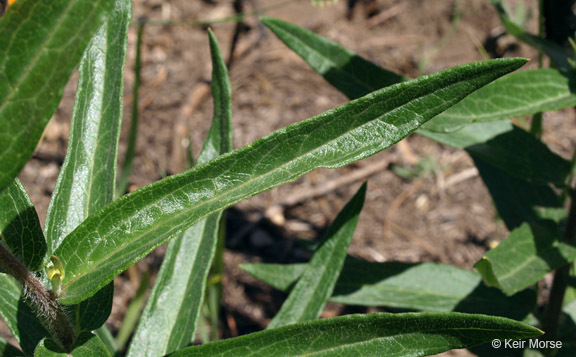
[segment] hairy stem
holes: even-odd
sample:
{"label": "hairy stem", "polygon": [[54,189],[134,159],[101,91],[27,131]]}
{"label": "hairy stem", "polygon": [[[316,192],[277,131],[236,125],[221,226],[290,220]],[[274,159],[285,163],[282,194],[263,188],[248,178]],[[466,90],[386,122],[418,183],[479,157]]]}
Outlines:
{"label": "hairy stem", "polygon": [[56,340],[60,342],[65,349],[69,350],[73,343],[76,337],[73,329],[61,305],[44,286],[36,276],[31,272],[8,251],[0,243],[0,267],[15,278],[24,287],[24,299],[28,305],[32,308]]}
{"label": "hairy stem", "polygon": [[[546,333],[548,340],[555,340],[557,336],[558,323],[562,308],[565,293],[570,273],[571,263],[556,270],[554,274],[553,282],[548,302],[545,308],[544,315],[542,321],[542,328]],[[570,188],[569,192],[570,206],[569,213],[563,237],[563,241],[569,243],[576,243],[576,191]]]}

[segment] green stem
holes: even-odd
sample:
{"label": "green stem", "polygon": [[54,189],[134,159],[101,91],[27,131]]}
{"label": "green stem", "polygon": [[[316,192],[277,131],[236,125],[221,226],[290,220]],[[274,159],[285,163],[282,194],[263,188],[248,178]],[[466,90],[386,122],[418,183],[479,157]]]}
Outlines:
{"label": "green stem", "polygon": [[[542,135],[543,129],[543,123],[542,121],[543,115],[541,112],[533,115],[530,129],[530,133],[537,138],[540,139]],[[539,37],[544,39],[545,35],[545,29],[544,6],[544,0],[539,0],[538,9],[538,15]],[[543,51],[540,49],[538,52],[538,62],[539,68],[543,68]]]}
{"label": "green stem", "polygon": [[75,333],[62,307],[50,291],[48,291],[36,276],[31,272],[21,263],[7,250],[0,243],[0,267],[9,274],[13,276],[24,287],[24,300],[35,312],[37,316],[52,335],[54,339],[60,343],[65,350],[69,351],[76,338]]}
{"label": "green stem", "polygon": [[[545,308],[542,323],[542,328],[546,333],[548,340],[555,340],[557,337],[558,322],[562,310],[562,306],[572,264],[567,264],[554,272],[553,282],[548,302]],[[569,213],[563,237],[563,241],[570,244],[576,243],[576,192],[572,188],[569,193],[570,203]]]}
{"label": "green stem", "polygon": [[137,138],[139,117],[138,107],[139,105],[139,91],[141,83],[141,51],[142,39],[145,22],[139,20],[138,25],[136,49],[135,68],[134,67],[135,77],[133,87],[133,95],[131,117],[131,124],[125,157],[120,174],[116,191],[116,198],[122,196],[127,190],[129,179],[133,169],[133,161],[135,154]]}

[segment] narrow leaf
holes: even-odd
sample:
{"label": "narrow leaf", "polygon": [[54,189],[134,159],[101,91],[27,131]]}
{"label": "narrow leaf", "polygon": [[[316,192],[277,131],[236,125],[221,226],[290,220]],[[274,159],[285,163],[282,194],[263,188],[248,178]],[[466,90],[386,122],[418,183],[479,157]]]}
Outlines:
{"label": "narrow leaf", "polygon": [[[194,332],[205,292],[206,280],[213,257],[217,235],[217,224],[221,214],[212,215],[198,223],[170,241],[158,277],[142,315],[137,329],[130,346],[128,356],[155,355],[163,355],[181,348],[191,343],[194,337]],[[151,339],[152,334],[155,338]]]}
{"label": "narrow leaf", "polygon": [[570,55],[566,50],[557,44],[540,37],[527,33],[523,28],[516,24],[510,19],[505,10],[502,3],[502,0],[490,0],[496,9],[503,25],[507,32],[518,39],[518,40],[527,44],[548,55],[558,68],[566,69],[571,68],[568,59]]}
{"label": "narrow leaf", "polygon": [[[144,355],[157,356],[173,352],[192,343],[195,337],[195,330],[204,298],[206,282],[215,251],[222,213],[216,213],[199,222],[174,238],[169,243],[162,265],[137,329],[130,345],[128,356],[140,356]],[[211,127],[198,160],[199,165],[232,150],[232,124],[231,87],[226,66],[214,34],[209,32],[213,71],[212,76],[212,91],[214,102],[214,114]],[[152,334],[155,338],[151,339]]]}
{"label": "narrow leaf", "polygon": [[226,64],[223,58],[215,35],[209,30],[209,34],[212,63],[212,95],[214,102],[214,110],[212,124],[207,137],[203,145],[203,148],[197,160],[198,165],[203,164],[223,154],[233,150],[233,142],[231,89],[231,85]]}
{"label": "narrow leaf", "polygon": [[50,335],[37,318],[32,310],[22,301],[22,287],[15,279],[8,275],[0,273],[0,315],[6,323],[12,334],[16,339],[27,356],[33,355],[34,349],[39,342],[45,337]]}
{"label": "narrow leaf", "polygon": [[[500,290],[483,285],[480,274],[445,264],[431,263],[415,263],[388,262],[380,263],[363,261],[347,256],[342,271],[329,301],[348,305],[371,306],[383,306],[403,309],[420,310],[426,312],[455,312],[476,313],[506,317],[521,321],[533,310],[536,303],[536,294],[531,290],[525,290],[511,297],[505,296]],[[240,267],[258,279],[282,291],[289,291],[303,274],[307,264],[245,264]]]}
{"label": "narrow leaf", "polygon": [[515,230],[495,248],[489,251],[475,266],[481,273],[487,285],[498,287],[507,295],[511,295],[535,283],[548,273],[576,259],[576,247],[560,241],[557,235],[556,228],[552,225],[540,222],[529,224],[525,223]]}
{"label": "narrow leaf", "polygon": [[19,357],[24,356],[23,352],[14,346],[9,343],[5,340],[1,338],[0,339],[0,355],[4,357]]}
{"label": "narrow leaf", "polygon": [[378,313],[365,315],[349,315],[335,318],[305,322],[230,339],[187,348],[170,356],[271,356],[276,355],[307,356],[311,355],[320,356],[348,355],[363,356],[426,356],[457,348],[466,348],[496,339],[517,339],[533,337],[543,334],[540,330],[516,321],[498,317],[453,313],[440,314],[434,313],[409,313],[399,314]]}
{"label": "narrow leaf", "polygon": [[0,193],[0,242],[11,254],[32,271],[36,271],[40,269],[45,256],[47,248],[46,243],[36,211],[24,188],[18,179],[14,179],[12,183]]}
{"label": "narrow leaf", "polygon": [[45,126],[56,109],[62,95],[64,86],[79,60],[88,42],[112,8],[113,0],[19,0],[14,4],[12,9],[0,18],[0,79],[0,147],[0,192],[11,183],[32,154]]}
{"label": "narrow leaf", "polygon": [[131,4],[129,0],[115,0],[115,7],[111,14],[91,40],[80,63],[78,85],[69,138],[67,153],[56,184],[47,214],[45,231],[49,247],[49,254],[55,251],[63,239],[91,214],[111,202],[114,197],[114,191],[118,145],[122,115],[123,75],[127,42],[127,31],[131,16]]}
{"label": "narrow leaf", "polygon": [[471,156],[475,164],[494,201],[499,214],[509,230],[513,230],[525,222],[535,222],[542,219],[552,219],[549,213],[559,213],[561,217],[567,214],[564,208],[561,200],[557,193],[548,185],[536,185],[517,178],[510,175],[505,171],[498,168],[473,155]]}
{"label": "narrow leaf", "polygon": [[356,194],[341,211],[327,232],[326,239],[314,254],[310,262],[280,310],[266,328],[270,329],[299,322],[317,319],[321,314],[328,299],[331,295],[343,265],[347,250],[351,242],[364,202],[366,191],[366,184],[363,184]]}
{"label": "narrow leaf", "polygon": [[[115,0],[114,9],[91,40],[80,63],[78,85],[69,138],[67,154],[55,187],[47,214],[45,228],[49,252],[48,257],[55,251],[65,236],[72,231],[91,214],[112,201],[114,197],[118,144],[122,117],[123,93],[123,71],[126,54],[128,28],[131,17],[131,0]],[[94,330],[101,326],[107,319],[111,311],[114,288],[112,283],[97,292],[95,296],[74,307],[75,328],[77,332]]]}
{"label": "narrow leaf", "polygon": [[42,340],[36,349],[34,356],[37,357],[106,357],[106,356],[110,357],[110,354],[103,343],[97,336],[89,332],[85,332],[79,336],[72,347],[72,350],[68,352],[63,350],[58,344],[51,339],[45,338],[47,339]]}
{"label": "narrow leaf", "polygon": [[372,63],[334,42],[296,25],[273,18],[261,17],[261,22],[265,25],[281,40],[291,49],[306,61],[314,70],[320,74],[331,84],[351,99],[359,98],[369,93],[382,88],[409,79],[384,69]]}
{"label": "narrow leaf", "polygon": [[451,132],[460,129],[470,123],[501,120],[569,107],[576,105],[576,71],[561,71],[553,69],[537,69],[518,72],[502,78],[472,94],[464,100],[424,125],[424,129],[437,132]]}
{"label": "narrow leaf", "polygon": [[[468,123],[499,120],[572,106],[576,105],[576,96],[574,92],[576,75],[574,71],[560,71],[552,69],[540,69],[515,73],[504,77],[479,90],[425,124],[422,129],[440,132],[451,132],[462,128]],[[336,43],[295,25],[274,18],[262,18],[261,21],[281,40],[335,87],[351,99],[355,99],[373,90],[385,87],[398,82],[406,80],[406,78],[377,66]]]}
{"label": "narrow leaf", "polygon": [[90,296],[124,269],[178,232],[187,228],[202,218],[265,190],[293,180],[317,167],[336,168],[372,155],[389,147],[411,133],[432,117],[455,103],[471,92],[500,76],[513,70],[525,63],[524,59],[501,59],[460,66],[418,79],[388,87],[308,120],[289,126],[251,144],[184,173],[166,178],[124,197],[92,215],[65,239],[55,254],[62,260],[66,271],[61,302],[73,303]]}

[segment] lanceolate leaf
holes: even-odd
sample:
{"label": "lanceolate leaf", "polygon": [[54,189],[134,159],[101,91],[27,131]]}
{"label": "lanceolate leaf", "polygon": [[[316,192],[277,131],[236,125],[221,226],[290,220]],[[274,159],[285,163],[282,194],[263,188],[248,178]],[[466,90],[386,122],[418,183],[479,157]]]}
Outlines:
{"label": "lanceolate leaf", "polygon": [[226,65],[221,53],[216,37],[211,31],[209,31],[210,45],[213,71],[211,88],[214,102],[214,111],[211,128],[203,145],[203,148],[197,160],[197,165],[203,164],[223,154],[233,150],[232,134],[233,136],[232,120],[231,86]]}
{"label": "lanceolate leaf", "polygon": [[39,341],[50,335],[37,318],[30,308],[22,301],[22,287],[15,279],[8,275],[0,273],[0,315],[6,323],[12,334],[16,339],[27,356],[32,356],[35,348]]}
{"label": "lanceolate leaf", "polygon": [[[348,305],[371,306],[383,306],[403,309],[420,310],[426,312],[457,312],[476,313],[506,317],[521,321],[534,309],[536,302],[536,293],[531,290],[525,290],[512,297],[507,297],[497,289],[488,287],[483,284],[480,274],[445,264],[431,263],[411,263],[391,262],[379,263],[363,261],[348,256],[329,301]],[[282,291],[289,291],[298,280],[306,268],[306,264],[245,264],[240,267],[256,278]]]}
{"label": "lanceolate leaf", "polygon": [[550,272],[573,261],[576,257],[576,247],[560,241],[557,235],[556,229],[553,224],[544,224],[550,222],[539,222],[530,224],[525,223],[515,230],[494,249],[490,250],[475,266],[482,274],[486,284],[500,288],[506,295],[511,295],[535,283],[545,275]]}
{"label": "lanceolate leaf", "polygon": [[116,171],[117,152],[122,114],[123,70],[125,61],[127,40],[127,30],[131,16],[131,4],[129,0],[113,0],[116,4],[114,10],[92,39],[88,46],[80,63],[78,86],[72,120],[67,154],[55,187],[47,214],[45,231],[48,242],[50,254],[56,250],[63,238],[77,227],[87,217],[113,200]]}
{"label": "lanceolate leaf", "polygon": [[0,243],[14,256],[31,270],[35,271],[40,269],[44,258],[46,254],[46,243],[36,211],[24,188],[18,179],[14,179],[12,183],[0,193]]}
{"label": "lanceolate leaf", "polygon": [[331,295],[342,268],[347,250],[351,242],[364,202],[367,184],[363,184],[356,194],[338,215],[326,234],[326,238],[321,247],[317,249],[302,275],[281,308],[267,328],[270,329],[299,322],[317,319],[321,314],[328,299]]}
{"label": "lanceolate leaf", "polygon": [[[170,241],[159,273],[147,304],[142,314],[138,327],[130,345],[128,356],[158,356],[173,352],[192,343],[195,337],[195,329],[204,298],[206,282],[216,247],[222,212],[208,216]],[[223,59],[215,36],[209,31],[213,69],[212,80],[212,90],[214,101],[214,115],[211,127],[198,160],[199,165],[232,150],[232,126],[231,87],[225,63]]]}
{"label": "lanceolate leaf", "polygon": [[497,11],[503,25],[507,32],[515,37],[519,40],[543,52],[550,57],[551,60],[555,63],[557,67],[566,69],[571,67],[568,60],[570,54],[560,46],[555,43],[529,33],[525,32],[523,28],[511,21],[504,8],[501,0],[491,0]]}
{"label": "lanceolate leaf", "polygon": [[47,339],[42,340],[36,349],[34,356],[37,357],[110,357],[110,354],[101,340],[93,334],[89,332],[85,332],[78,337],[70,352],[65,351],[55,342],[51,339],[45,338]]}
{"label": "lanceolate leaf", "polygon": [[[576,97],[574,90],[576,75],[574,71],[567,72],[550,69],[540,69],[538,70],[524,71],[504,77],[479,90],[451,108],[442,113],[424,125],[424,129],[441,132],[451,132],[462,128],[469,123],[499,120],[572,106],[576,105]],[[392,72],[386,71],[336,43],[295,25],[274,18],[262,18],[262,22],[273,31],[276,36],[301,57],[317,72],[336,88],[351,99],[355,99],[373,90],[385,87],[407,79]]]}
{"label": "lanceolate leaf", "polygon": [[368,61],[338,44],[301,27],[277,19],[264,17],[260,20],[280,39],[291,49],[305,60],[314,70],[320,74],[331,84],[351,99],[355,99],[382,88],[408,79],[397,74],[386,70]]}
{"label": "lanceolate leaf", "polygon": [[12,9],[0,18],[0,106],[0,191],[10,184],[32,154],[45,126],[57,107],[67,80],[80,58],[88,42],[112,8],[113,0],[19,0],[14,4]]}
{"label": "lanceolate leaf", "polygon": [[561,71],[553,69],[537,69],[523,71],[504,77],[472,94],[464,100],[424,125],[423,129],[439,132],[451,132],[460,129],[470,123],[500,120],[569,107],[576,105],[576,71]]}
{"label": "lanceolate leaf", "polygon": [[[116,175],[117,152],[122,116],[123,76],[127,42],[127,32],[131,17],[131,0],[115,0],[114,9],[91,40],[80,63],[78,87],[72,121],[67,154],[58,179],[47,214],[45,229],[50,254],[56,250],[63,238],[73,230],[90,215],[113,200]],[[101,326],[107,319],[111,311],[113,295],[113,284],[109,284],[93,297],[74,307],[75,328],[77,332],[94,330]]]}
{"label": "lanceolate leaf", "polygon": [[391,146],[414,131],[430,118],[449,107],[471,92],[500,76],[513,70],[525,63],[524,59],[501,59],[460,66],[411,81],[388,87],[308,120],[289,126],[251,144],[184,173],[169,177],[135,192],[113,203],[91,216],[66,238],[56,252],[62,261],[66,271],[61,302],[74,303],[89,296],[133,262],[139,259],[170,237],[208,215],[272,187],[291,181],[317,167],[336,168],[372,155]]}
{"label": "lanceolate leaf", "polygon": [[187,348],[170,356],[279,356],[283,355],[296,356],[332,356],[336,355],[375,356],[426,356],[443,352],[452,349],[469,347],[496,339],[516,339],[534,337],[543,334],[540,330],[513,320],[503,318],[455,313],[440,314],[432,313],[413,313],[395,314],[380,313],[364,315],[349,315],[335,318],[305,322],[225,340]]}

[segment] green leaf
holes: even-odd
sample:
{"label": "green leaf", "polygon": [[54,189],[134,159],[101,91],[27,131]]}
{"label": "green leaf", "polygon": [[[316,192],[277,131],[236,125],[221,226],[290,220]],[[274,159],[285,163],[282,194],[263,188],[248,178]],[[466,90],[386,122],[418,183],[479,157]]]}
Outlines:
{"label": "green leaf", "polygon": [[[539,70],[524,71],[503,77],[472,94],[464,100],[439,115],[424,125],[423,129],[440,132],[451,132],[462,128],[468,123],[499,120],[572,106],[576,105],[576,96],[574,92],[576,75],[574,71],[567,72],[550,69],[537,69]],[[356,99],[369,92],[408,79],[375,65],[336,43],[295,25],[274,18],[261,18],[262,22],[273,31],[276,36],[301,57],[317,72],[323,76],[327,81],[351,99]]]}
{"label": "green leaf", "polygon": [[265,190],[293,180],[317,167],[336,168],[372,155],[389,147],[411,133],[432,117],[455,103],[471,92],[496,78],[517,68],[527,61],[523,59],[500,59],[455,67],[441,72],[386,88],[305,121],[291,125],[251,144],[184,173],[166,178],[124,197],[92,215],[66,238],[56,252],[66,270],[61,301],[69,304],[87,298],[128,266],[177,233],[189,227],[200,219]]}
{"label": "green leaf", "polygon": [[[222,212],[208,216],[170,241],[154,286],[131,343],[128,356],[140,356],[145,355],[158,356],[173,352],[192,343],[195,337],[195,330],[205,294],[207,277],[214,257]],[[232,124],[231,87],[226,66],[214,34],[209,30],[213,72],[212,77],[212,90],[214,101],[214,114],[211,127],[197,162],[201,164],[232,150]],[[151,339],[152,334],[155,338]]]}
{"label": "green leaf", "polygon": [[[126,54],[128,28],[131,17],[131,2],[127,0],[115,0],[114,9],[91,40],[80,63],[78,85],[66,157],[55,187],[47,214],[45,228],[50,254],[54,252],[65,236],[71,232],[90,215],[113,200],[115,189],[117,154],[123,103],[123,71]],[[77,332],[94,330],[101,326],[107,319],[111,311],[114,288],[113,284],[109,284],[98,292],[94,297],[74,307],[75,328]]]}
{"label": "green leaf", "polygon": [[14,179],[12,183],[0,193],[0,242],[11,254],[32,271],[36,271],[40,269],[47,250],[46,243],[36,211],[24,188],[18,179]]}
{"label": "green leaf", "polygon": [[576,259],[576,247],[560,241],[557,236],[556,227],[548,222],[543,222],[529,224],[525,223],[515,230],[495,248],[489,251],[475,266],[482,275],[487,285],[500,288],[506,295],[511,295],[535,283],[548,273]]}
{"label": "green leaf", "polygon": [[[155,355],[163,355],[181,348],[191,343],[194,338],[194,332],[205,292],[206,280],[213,257],[216,243],[218,223],[221,218],[221,214],[214,214],[203,220],[170,241],[157,279],[146,306],[142,314],[138,327],[130,345],[128,356]],[[155,338],[151,339],[152,334]]]}
{"label": "green leaf", "polygon": [[465,348],[496,339],[516,339],[534,337],[543,334],[540,330],[522,323],[504,318],[455,313],[408,313],[400,314],[377,313],[365,315],[349,315],[335,318],[305,322],[225,340],[187,348],[170,356],[270,356],[274,355],[307,356],[311,355],[320,356],[349,355],[362,356],[367,355],[390,356],[426,356],[457,348]]}
{"label": "green leaf", "polygon": [[565,212],[560,216],[567,215],[561,200],[557,193],[549,185],[538,185],[526,182],[525,180],[519,179],[473,155],[471,156],[475,164],[479,171],[480,175],[494,200],[498,212],[509,230],[513,230],[525,222],[535,222],[541,219],[552,218],[548,216],[550,212]]}
{"label": "green leaf", "polygon": [[523,28],[512,21],[509,17],[504,8],[501,0],[491,0],[491,2],[496,9],[504,27],[509,34],[515,37],[520,41],[525,43],[548,55],[558,68],[566,69],[571,68],[568,60],[571,56],[565,49],[553,42],[526,32]]}
{"label": "green leaf", "polygon": [[14,346],[9,343],[5,340],[1,338],[0,339],[0,355],[4,357],[19,357],[24,356],[23,352]]}
{"label": "green leaf", "polygon": [[111,356],[102,341],[95,335],[89,332],[85,332],[79,336],[72,347],[71,351],[68,352],[62,349],[56,342],[51,339],[45,338],[47,339],[42,340],[36,349],[34,356],[39,357],[102,357]]}
{"label": "green leaf", "polygon": [[501,120],[569,107],[576,105],[576,71],[561,71],[553,69],[537,69],[518,72],[502,78],[492,83],[472,94],[464,100],[425,124],[423,128],[430,131],[441,132],[450,132],[458,130],[470,123]]}
{"label": "green leaf", "polygon": [[279,311],[266,328],[270,329],[299,322],[317,319],[321,314],[328,299],[331,295],[342,268],[347,250],[351,242],[364,202],[366,191],[366,183],[364,183],[355,195],[341,211],[326,233],[326,239],[316,251],[307,267]]}
{"label": "green leaf", "polygon": [[331,84],[351,99],[356,99],[376,90],[408,79],[397,74],[386,70],[368,61],[349,50],[344,48],[338,44],[301,27],[274,18],[262,17],[261,22],[265,25],[281,40],[291,49],[305,60],[314,70],[320,74]]}
{"label": "green leaf", "polygon": [[105,323],[111,313],[114,293],[114,287],[113,282],[105,286],[101,289],[92,297],[74,306],[74,312],[75,330],[79,332],[96,330]]}
{"label": "green leaf", "polygon": [[49,336],[48,332],[37,318],[32,310],[22,301],[22,287],[14,278],[6,274],[0,273],[0,315],[6,323],[12,334],[16,339],[27,356],[33,355],[34,349],[39,342],[45,337]]}
{"label": "green leaf", "polygon": [[131,17],[131,4],[129,0],[115,0],[115,7],[111,14],[91,40],[80,63],[78,85],[72,120],[67,153],[56,184],[47,214],[45,232],[49,247],[49,254],[55,251],[63,239],[91,214],[109,203],[113,200],[116,174],[118,144],[122,117],[123,71],[126,56],[127,32]]}
{"label": "green leaf", "polygon": [[14,4],[12,9],[0,18],[0,100],[0,165],[0,192],[11,183],[32,154],[45,126],[56,109],[68,78],[77,64],[88,42],[112,8],[113,0],[19,0]]}
{"label": "green leaf", "polygon": [[[500,316],[521,320],[534,309],[536,302],[536,294],[531,290],[525,290],[512,297],[505,296],[500,290],[483,285],[480,274],[445,264],[432,263],[368,262],[347,256],[342,271],[329,301],[348,305],[371,306],[383,306],[395,308],[417,310],[428,312],[456,312],[477,313]],[[258,279],[282,291],[289,291],[300,277],[306,268],[306,264],[245,264],[240,267]]]}
{"label": "green leaf", "polygon": [[209,29],[210,48],[213,68],[211,89],[214,102],[214,112],[211,126],[201,152],[197,160],[197,165],[203,164],[223,154],[233,150],[233,142],[232,137],[233,133],[232,120],[231,85],[226,64],[223,58],[215,35]]}

